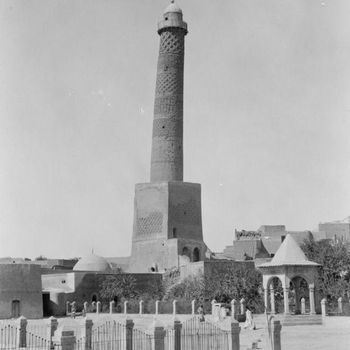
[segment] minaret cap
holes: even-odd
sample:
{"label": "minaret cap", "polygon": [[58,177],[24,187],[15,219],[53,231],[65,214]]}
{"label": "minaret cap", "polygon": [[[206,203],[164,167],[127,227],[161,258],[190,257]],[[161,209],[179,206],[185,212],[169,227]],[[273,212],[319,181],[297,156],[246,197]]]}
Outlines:
{"label": "minaret cap", "polygon": [[167,29],[168,28],[180,28],[184,30],[186,35],[187,33],[187,23],[183,21],[183,14],[181,8],[173,1],[175,0],[171,0],[171,2],[169,5],[165,10],[163,14],[163,18],[158,23],[158,32],[160,35],[162,31]]}
{"label": "minaret cap", "polygon": [[180,7],[176,4],[174,0],[171,0],[171,2],[166,9],[165,8],[164,14],[172,12],[181,13],[182,15],[182,11]]}

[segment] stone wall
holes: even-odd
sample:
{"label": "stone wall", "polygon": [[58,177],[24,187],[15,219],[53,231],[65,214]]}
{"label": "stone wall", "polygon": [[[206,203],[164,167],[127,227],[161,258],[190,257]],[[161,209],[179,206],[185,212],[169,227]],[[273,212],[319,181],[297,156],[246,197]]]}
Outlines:
{"label": "stone wall", "polygon": [[[44,299],[45,303],[44,307],[46,315],[64,316],[66,312],[66,301],[72,302],[75,301],[77,309],[81,310],[85,301],[91,303],[94,297],[98,300],[100,299],[99,292],[103,280],[108,276],[113,276],[114,274],[107,273],[85,272],[76,271],[63,274],[62,273],[58,274],[42,275],[44,293],[49,293],[49,298]],[[160,274],[136,274],[132,274],[135,280],[135,292],[140,292],[146,290],[150,285],[155,284],[161,281],[162,277]],[[131,274],[115,274],[118,276],[128,276]]]}
{"label": "stone wall", "polygon": [[221,260],[209,260],[207,261],[202,261],[194,263],[191,263],[187,265],[180,267],[180,272],[181,278],[184,278],[201,275],[201,274],[210,276],[209,275],[217,273],[224,272],[228,268],[237,268],[243,266],[248,270],[255,270],[255,265],[253,261],[243,261]]}
{"label": "stone wall", "polygon": [[14,317],[18,317],[18,313],[28,318],[40,318],[43,316],[42,297],[41,270],[40,266],[27,264],[0,264],[0,318],[5,319]]}

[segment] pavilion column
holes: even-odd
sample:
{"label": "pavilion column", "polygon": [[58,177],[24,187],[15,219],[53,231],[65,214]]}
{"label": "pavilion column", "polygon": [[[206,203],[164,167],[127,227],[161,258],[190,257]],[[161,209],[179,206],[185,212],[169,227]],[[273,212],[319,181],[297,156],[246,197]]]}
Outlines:
{"label": "pavilion column", "polygon": [[290,313],[289,310],[289,288],[283,288],[284,302],[284,314],[288,314]]}
{"label": "pavilion column", "polygon": [[265,313],[269,312],[268,311],[268,287],[264,288],[264,299],[265,309]]}
{"label": "pavilion column", "polygon": [[310,310],[310,314],[316,314],[315,309],[315,302],[314,291],[314,287],[309,287],[309,294]]}
{"label": "pavilion column", "polygon": [[299,281],[294,284],[295,288],[295,314],[300,314],[301,312],[300,295],[300,281]]}
{"label": "pavilion column", "polygon": [[271,310],[271,314],[275,314],[276,313],[275,308],[275,298],[273,284],[271,284],[270,287],[270,298]]}

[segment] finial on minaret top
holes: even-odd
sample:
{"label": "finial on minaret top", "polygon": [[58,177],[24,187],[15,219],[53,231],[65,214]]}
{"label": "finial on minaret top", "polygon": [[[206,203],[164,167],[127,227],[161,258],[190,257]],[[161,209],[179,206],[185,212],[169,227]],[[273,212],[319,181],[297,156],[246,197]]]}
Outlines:
{"label": "finial on minaret top", "polygon": [[172,13],[170,12],[177,13],[181,13],[182,15],[182,11],[181,9],[178,5],[178,4],[175,3],[175,0],[171,0],[171,1],[167,8],[165,9],[164,14],[167,13]]}

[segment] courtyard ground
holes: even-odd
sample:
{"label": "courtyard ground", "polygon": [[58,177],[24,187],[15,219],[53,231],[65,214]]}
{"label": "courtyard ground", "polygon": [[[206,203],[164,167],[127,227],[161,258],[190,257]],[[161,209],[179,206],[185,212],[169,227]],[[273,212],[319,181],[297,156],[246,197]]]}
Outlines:
{"label": "courtyard ground", "polygon": [[[350,350],[350,317],[333,316],[324,318],[323,325],[282,326],[281,336],[282,350]],[[271,350],[267,343],[266,319],[266,315],[255,315],[254,318],[257,328],[256,330],[251,330],[243,329],[243,323],[240,324],[241,328],[240,337],[241,350],[246,350],[251,349],[253,342],[257,343],[259,350]],[[133,319],[135,323],[135,328],[146,330],[149,329],[154,321],[154,315],[128,315],[127,317]],[[60,318],[59,323],[64,324],[70,329],[74,330],[76,337],[80,337],[82,317],[77,317],[76,319],[68,318]],[[42,327],[48,320],[29,320],[28,327],[32,333],[45,337],[46,332],[46,328]],[[87,318],[92,318],[94,323],[97,324],[111,317],[107,314],[95,315],[97,314],[89,314]],[[166,327],[173,323],[174,319],[172,315],[159,315],[158,320]],[[224,322],[221,323],[221,327],[230,330],[230,318],[226,318]],[[125,315],[117,314],[113,314],[112,318],[118,321],[125,320]],[[191,315],[176,315],[179,320],[184,321],[192,317]],[[3,319],[0,323],[7,323]],[[277,314],[276,319],[279,319]]]}
{"label": "courtyard ground", "polygon": [[[291,326],[282,327],[281,336],[282,350],[350,350],[350,317],[337,317],[325,317],[323,325],[313,325]],[[253,342],[258,342],[258,349],[269,349],[266,343],[267,338],[266,325],[266,317],[263,315],[259,315],[254,318],[258,329],[256,331],[241,329],[241,350],[250,349]]]}

